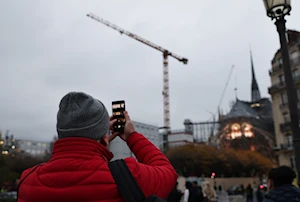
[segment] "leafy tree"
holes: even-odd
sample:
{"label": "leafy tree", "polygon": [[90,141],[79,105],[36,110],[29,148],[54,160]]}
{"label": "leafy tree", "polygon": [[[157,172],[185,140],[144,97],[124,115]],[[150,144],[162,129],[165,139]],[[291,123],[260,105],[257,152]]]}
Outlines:
{"label": "leafy tree", "polygon": [[183,145],[185,146],[178,147],[171,149],[167,152],[167,156],[170,160],[177,172],[185,176],[202,176],[203,174],[206,176],[210,176],[212,172],[216,172],[218,176],[233,177],[233,176],[238,177],[254,176],[265,173],[274,166],[273,165],[272,161],[258,153],[248,150],[244,150],[224,149],[218,150],[217,148],[205,145]]}
{"label": "leafy tree", "polygon": [[25,170],[36,165],[44,162],[44,159],[42,158],[37,158],[29,156],[24,156],[26,157],[17,157],[12,160],[13,162],[10,163],[10,170],[20,174]]}

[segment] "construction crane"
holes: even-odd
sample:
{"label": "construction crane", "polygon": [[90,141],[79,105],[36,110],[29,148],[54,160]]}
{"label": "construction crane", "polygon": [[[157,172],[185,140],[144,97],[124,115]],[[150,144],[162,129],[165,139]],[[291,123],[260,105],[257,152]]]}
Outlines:
{"label": "construction crane", "polygon": [[169,82],[168,61],[168,56],[170,56],[176,59],[184,64],[188,64],[188,59],[184,58],[173,53],[147,40],[121,28],[91,13],[86,15],[87,16],[111,28],[136,40],[157,50],[163,53],[163,90],[162,95],[163,93],[164,113],[164,128],[168,130],[170,130],[170,111],[169,90]]}
{"label": "construction crane", "polygon": [[211,135],[212,134],[214,134],[214,130],[215,126],[216,116],[219,111],[221,105],[226,91],[231,77],[233,70],[235,66],[233,64],[231,68],[228,76],[223,90],[218,104],[217,109],[215,113],[216,114],[210,113],[212,112],[206,111],[211,114],[212,114],[213,118],[213,122]]}
{"label": "construction crane", "polygon": [[233,70],[235,66],[233,64],[231,68],[227,79],[222,93],[218,106],[218,109],[216,110],[219,110],[220,106],[222,103],[225,93],[231,77]]}

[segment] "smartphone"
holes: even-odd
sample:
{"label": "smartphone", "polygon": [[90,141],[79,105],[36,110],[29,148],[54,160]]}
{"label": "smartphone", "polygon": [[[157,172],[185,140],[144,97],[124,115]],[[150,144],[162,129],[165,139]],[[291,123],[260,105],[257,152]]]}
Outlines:
{"label": "smartphone", "polygon": [[124,100],[121,100],[117,101],[113,101],[112,104],[112,110],[113,118],[117,120],[113,126],[113,131],[115,132],[119,132],[121,135],[124,131],[124,129],[126,121],[124,114],[125,108],[125,102]]}

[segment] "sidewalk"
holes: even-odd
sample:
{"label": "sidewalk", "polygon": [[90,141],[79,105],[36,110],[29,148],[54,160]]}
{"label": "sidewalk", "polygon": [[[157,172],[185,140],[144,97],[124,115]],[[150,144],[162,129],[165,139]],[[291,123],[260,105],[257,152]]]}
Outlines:
{"label": "sidewalk", "polygon": [[229,202],[229,197],[226,191],[217,191],[218,198],[218,202]]}
{"label": "sidewalk", "polygon": [[226,191],[224,191],[218,192],[220,191],[217,192],[218,198],[218,202],[246,202],[246,200],[243,196],[239,195],[231,195],[229,196]]}

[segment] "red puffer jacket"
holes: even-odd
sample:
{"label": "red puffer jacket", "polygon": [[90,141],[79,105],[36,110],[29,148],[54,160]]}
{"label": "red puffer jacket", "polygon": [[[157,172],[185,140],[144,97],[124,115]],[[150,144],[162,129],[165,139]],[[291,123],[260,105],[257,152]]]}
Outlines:
{"label": "red puffer jacket", "polygon": [[[20,202],[93,202],[103,201],[118,202],[124,201],[119,192],[108,167],[108,162],[112,159],[113,155],[106,147],[96,141],[85,138],[64,138],[55,142],[52,158],[46,163],[39,166],[34,170],[35,166],[23,172],[19,189],[18,200]],[[139,162],[132,158],[126,158],[125,160],[134,177],[146,196],[154,194],[165,199],[174,187],[177,179],[177,174],[167,158],[150,142],[142,134],[134,133],[128,138],[127,143],[132,152],[134,153]]]}

